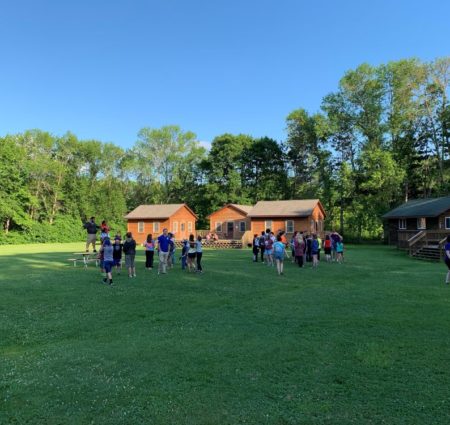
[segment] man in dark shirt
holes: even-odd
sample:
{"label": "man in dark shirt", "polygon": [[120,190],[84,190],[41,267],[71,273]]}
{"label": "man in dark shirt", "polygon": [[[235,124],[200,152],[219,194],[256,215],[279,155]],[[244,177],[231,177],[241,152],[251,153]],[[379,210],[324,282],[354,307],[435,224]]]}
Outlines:
{"label": "man in dark shirt", "polygon": [[166,229],[163,229],[163,234],[158,237],[157,242],[158,240],[159,261],[158,274],[162,273],[165,274],[167,269],[167,264],[169,253],[170,238],[168,234],[168,229],[164,228]]}
{"label": "man in dark shirt", "polygon": [[91,217],[89,221],[84,224],[84,228],[86,229],[87,233],[86,248],[86,252],[89,252],[89,245],[92,244],[93,248],[93,252],[97,252],[96,249],[96,234],[99,228],[99,227],[95,222],[95,217]]}

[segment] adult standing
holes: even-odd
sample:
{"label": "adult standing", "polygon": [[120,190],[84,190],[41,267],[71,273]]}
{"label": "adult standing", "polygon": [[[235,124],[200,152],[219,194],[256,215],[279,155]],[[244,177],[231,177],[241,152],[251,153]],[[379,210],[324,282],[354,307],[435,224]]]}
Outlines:
{"label": "adult standing", "polygon": [[136,242],[133,238],[131,232],[127,232],[125,241],[123,245],[123,251],[125,255],[125,260],[126,266],[128,270],[128,276],[131,278],[136,277],[135,262],[136,246]]}
{"label": "adult standing", "polygon": [[170,238],[168,234],[168,228],[163,228],[163,234],[158,237],[157,242],[158,240],[159,263],[158,270],[158,274],[162,273],[163,274],[167,274],[167,265],[169,253]]}
{"label": "adult standing", "polygon": [[89,252],[89,245],[92,244],[94,253],[97,252],[96,249],[96,236],[97,232],[100,227],[95,223],[95,217],[91,217],[89,221],[84,224],[84,228],[86,229],[87,233],[86,248],[86,252]]}

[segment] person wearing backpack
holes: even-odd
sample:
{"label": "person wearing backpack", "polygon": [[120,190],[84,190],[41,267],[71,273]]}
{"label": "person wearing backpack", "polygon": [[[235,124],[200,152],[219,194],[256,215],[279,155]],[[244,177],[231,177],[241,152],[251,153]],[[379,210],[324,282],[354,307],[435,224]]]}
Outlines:
{"label": "person wearing backpack", "polygon": [[312,266],[313,268],[317,268],[318,264],[318,256],[319,248],[320,246],[318,241],[317,234],[313,234],[311,242],[311,246]]}
{"label": "person wearing backpack", "polygon": [[265,241],[265,250],[264,254],[267,261],[267,265],[270,266],[274,266],[273,255],[273,245],[274,243],[272,239],[269,234],[266,240]]}
{"label": "person wearing backpack", "polygon": [[273,244],[274,256],[276,263],[278,275],[283,275],[284,259],[286,251],[286,249],[285,245],[282,241],[282,239],[281,235],[277,235],[276,242]]}

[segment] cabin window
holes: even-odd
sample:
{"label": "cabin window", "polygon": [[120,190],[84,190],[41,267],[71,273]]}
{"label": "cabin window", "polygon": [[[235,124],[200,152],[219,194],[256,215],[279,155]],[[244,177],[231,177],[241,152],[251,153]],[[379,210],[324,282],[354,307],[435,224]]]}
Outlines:
{"label": "cabin window", "polygon": [[272,229],[272,224],[273,226],[272,220],[266,220],[265,223],[265,230],[268,229],[271,231]]}
{"label": "cabin window", "polygon": [[240,226],[239,228],[240,232],[245,232],[246,230],[246,223],[245,221],[241,221],[239,225]]}
{"label": "cabin window", "polygon": [[181,233],[182,232],[186,231],[185,230],[185,223],[181,223],[180,226]]}
{"label": "cabin window", "polygon": [[173,232],[175,235],[178,231],[178,222],[173,222]]}
{"label": "cabin window", "polygon": [[156,233],[160,231],[160,223],[158,222],[153,222],[153,232]]}
{"label": "cabin window", "polygon": [[215,225],[215,231],[219,233],[223,232],[222,231],[222,223],[220,222],[216,222]]}
{"label": "cabin window", "polygon": [[399,231],[400,230],[406,230],[407,228],[407,224],[406,219],[399,219],[398,224]]}
{"label": "cabin window", "polygon": [[286,231],[286,233],[293,233],[294,231],[294,220],[287,220],[285,225]]}
{"label": "cabin window", "polygon": [[417,228],[418,230],[422,230],[426,229],[426,218],[422,217],[417,219]]}
{"label": "cabin window", "polygon": [[450,217],[445,217],[445,229],[450,229]]}
{"label": "cabin window", "polygon": [[188,224],[188,232],[190,232],[191,234],[192,230],[192,222],[189,221]]}
{"label": "cabin window", "polygon": [[138,233],[144,233],[145,226],[143,221],[139,221],[141,222],[138,222]]}

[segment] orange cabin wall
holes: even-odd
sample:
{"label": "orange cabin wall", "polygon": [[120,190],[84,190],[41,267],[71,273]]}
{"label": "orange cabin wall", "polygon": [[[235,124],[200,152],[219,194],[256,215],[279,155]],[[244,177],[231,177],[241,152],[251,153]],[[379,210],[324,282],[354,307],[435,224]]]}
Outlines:
{"label": "orange cabin wall", "polygon": [[[246,223],[246,231],[250,230],[251,222],[247,215],[231,207],[225,207],[218,211],[217,211],[210,215],[210,232],[218,234],[219,239],[241,239],[245,232],[240,232],[240,222],[243,221]],[[233,222],[233,234],[228,234],[227,227],[227,222]],[[216,229],[216,223],[222,222],[222,231],[218,232]]]}
{"label": "orange cabin wall", "polygon": [[[186,238],[188,238],[190,233],[196,234],[196,217],[185,207],[183,207],[174,214],[169,219],[129,219],[127,225],[127,231],[132,233],[134,238],[138,244],[144,243],[148,234],[152,234],[153,238],[156,238],[161,235],[164,228],[168,228],[169,232],[176,233],[175,234],[176,241]],[[139,233],[138,230],[138,222],[144,222],[144,227],[143,232]],[[153,231],[153,222],[159,222],[159,231]],[[188,232],[188,222],[192,222],[192,232]],[[174,222],[178,223],[178,231],[174,232]],[[181,224],[184,223],[185,227],[184,231],[181,231]]]}
{"label": "orange cabin wall", "polygon": [[272,226],[271,230],[275,233],[279,230],[286,231],[286,220],[294,220],[294,231],[312,232],[316,232],[315,223],[317,221],[323,221],[323,215],[320,210],[316,214],[312,213],[309,217],[294,218],[281,218],[277,217],[271,218],[252,218],[251,223],[251,229],[252,233],[260,235],[262,231],[266,230],[265,222],[271,220],[272,220]]}

